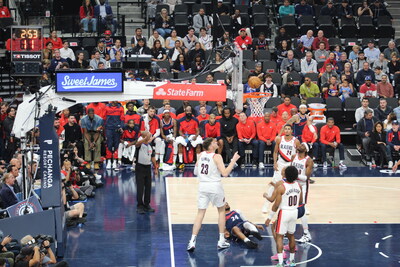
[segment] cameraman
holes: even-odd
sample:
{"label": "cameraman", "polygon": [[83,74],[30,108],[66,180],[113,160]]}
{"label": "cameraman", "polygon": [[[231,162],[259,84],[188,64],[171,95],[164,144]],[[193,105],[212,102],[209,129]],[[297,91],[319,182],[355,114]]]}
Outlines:
{"label": "cameraman", "polygon": [[[64,261],[57,263],[56,258],[51,248],[51,242],[48,240],[38,239],[38,237],[34,238],[30,235],[27,235],[20,240],[20,242],[23,247],[20,254],[16,258],[16,263],[15,267],[36,266],[47,266],[62,267],[66,267],[69,265]],[[33,255],[32,259],[27,260],[29,257],[26,256],[19,260],[21,254],[25,254],[24,250],[29,253],[28,255]],[[31,260],[35,260],[38,253],[39,258],[37,263],[31,264]],[[37,241],[42,241],[41,243]]]}
{"label": "cameraman", "polygon": [[95,194],[93,185],[88,184],[90,185],[85,185],[81,184],[81,186],[78,185],[80,181],[80,175],[78,169],[78,167],[72,167],[71,161],[69,159],[65,159],[63,163],[61,174],[65,176],[66,180],[71,182],[73,187],[78,194],[81,195],[85,195],[88,197],[94,197]]}
{"label": "cameraman", "polygon": [[20,254],[17,255],[15,263],[15,267],[25,267],[38,266],[41,260],[40,259],[40,249],[38,246],[32,247],[28,246],[21,249]]}

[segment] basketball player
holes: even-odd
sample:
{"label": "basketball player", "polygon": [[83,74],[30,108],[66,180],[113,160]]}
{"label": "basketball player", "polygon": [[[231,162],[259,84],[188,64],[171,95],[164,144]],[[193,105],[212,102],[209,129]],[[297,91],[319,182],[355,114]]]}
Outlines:
{"label": "basketball player", "polygon": [[293,125],[294,135],[300,142],[302,142],[301,137],[304,126],[306,125],[308,116],[306,114],[307,110],[307,106],[305,104],[301,104],[299,107],[299,112],[292,117],[288,122],[287,124],[289,124]]}
{"label": "basketball player", "polygon": [[231,237],[242,240],[245,244],[248,249],[254,249],[258,247],[258,244],[252,241],[247,236],[252,235],[259,240],[262,240],[262,236],[260,234],[258,230],[264,230],[264,226],[254,224],[246,220],[242,213],[238,210],[231,210],[228,202],[225,203],[226,221],[226,237]]}
{"label": "basketball player", "polygon": [[[170,114],[170,110],[165,109],[161,120],[161,124],[160,139],[155,139],[156,148],[160,150],[155,152],[160,154],[160,169],[165,170],[174,170],[175,166],[176,158],[178,150],[178,146],[175,140],[177,133],[177,125],[176,120],[172,118]],[[167,163],[164,162],[164,157],[166,149],[166,144],[172,144],[173,151],[168,151],[167,155],[172,153],[172,162],[170,159],[166,159]]]}
{"label": "basketball player", "polygon": [[226,177],[228,176],[234,167],[236,162],[240,157],[236,152],[227,168],[226,169],[221,155],[214,152],[218,149],[218,144],[216,138],[208,138],[204,140],[203,145],[205,151],[201,152],[195,166],[194,174],[198,176],[199,182],[198,205],[198,212],[192,230],[192,236],[187,247],[187,251],[194,251],[196,243],[196,238],[200,230],[204,216],[205,216],[206,210],[210,202],[217,207],[219,216],[218,220],[219,234],[219,240],[217,244],[217,249],[222,249],[229,248],[230,244],[226,242],[224,234],[225,228],[225,203],[224,192],[221,181],[221,176]]}
{"label": "basketball player", "polygon": [[[313,159],[306,154],[309,150],[308,144],[303,142],[297,149],[297,154],[292,157],[292,163],[291,165],[295,167],[298,171],[298,180],[297,180],[300,185],[302,189],[303,197],[304,204],[307,204],[307,199],[309,186],[309,182],[313,169]],[[304,232],[302,236],[299,241],[301,243],[311,242],[311,235],[309,231],[308,224],[308,216],[302,216],[301,220],[303,227]]]}
{"label": "basketball player", "polygon": [[286,266],[296,266],[295,259],[295,242],[294,233],[296,229],[296,222],[298,215],[298,207],[302,202],[302,191],[300,186],[296,181],[298,178],[298,171],[294,166],[290,166],[285,169],[285,175],[286,181],[275,190],[277,190],[276,199],[268,218],[265,223],[268,228],[272,219],[279,208],[279,211],[276,226],[276,241],[279,263],[275,266],[283,267],[283,238],[285,233],[289,240],[290,258]]}
{"label": "basketball player", "polygon": [[[299,140],[295,138],[292,134],[292,126],[287,124],[283,128],[284,136],[280,136],[276,137],[275,142],[275,146],[273,155],[274,165],[274,174],[272,180],[272,184],[282,180],[282,170],[286,167],[290,166],[291,162],[291,157],[296,153],[296,149],[300,144]],[[268,212],[268,202],[266,202],[262,209],[263,214]],[[269,197],[272,195],[274,188],[270,187],[267,194]]]}

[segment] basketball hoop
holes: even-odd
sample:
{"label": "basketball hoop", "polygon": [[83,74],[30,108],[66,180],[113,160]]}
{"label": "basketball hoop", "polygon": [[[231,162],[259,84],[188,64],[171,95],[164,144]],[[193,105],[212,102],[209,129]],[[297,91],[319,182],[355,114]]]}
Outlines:
{"label": "basketball hoop", "polygon": [[251,92],[253,93],[249,93],[243,94],[243,102],[247,102],[250,108],[250,113],[251,111],[250,117],[263,117],[264,115],[264,109],[265,105],[271,96],[271,93],[267,92]]}

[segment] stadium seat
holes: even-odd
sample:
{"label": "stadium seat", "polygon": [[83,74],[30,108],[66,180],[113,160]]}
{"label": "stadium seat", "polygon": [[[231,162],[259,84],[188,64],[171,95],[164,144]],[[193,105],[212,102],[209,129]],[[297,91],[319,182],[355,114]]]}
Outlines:
{"label": "stadium seat", "polygon": [[168,60],[164,60],[166,61],[158,61],[157,64],[160,68],[159,72],[161,73],[164,72],[169,72],[171,71],[170,64]]}
{"label": "stadium seat", "polygon": [[156,10],[156,14],[159,14],[163,8],[167,9],[168,14],[170,14],[170,9],[169,5],[163,4],[157,4]]}
{"label": "stadium seat", "polygon": [[183,15],[187,16],[188,12],[188,6],[185,4],[178,4],[176,5],[175,6],[174,11],[174,15]]}
{"label": "stadium seat", "polygon": [[[330,50],[333,51],[334,47],[338,45],[342,46],[341,41],[341,39],[340,38],[332,37],[331,38],[330,37],[328,41],[330,48]],[[354,34],[353,36],[355,36]]]}
{"label": "stadium seat", "polygon": [[218,82],[219,81],[224,81],[226,78],[226,73],[222,72],[215,72],[214,75],[214,80]]}
{"label": "stadium seat", "polygon": [[254,55],[252,50],[243,50],[243,59],[244,63],[246,61],[253,61],[254,59]]}
{"label": "stadium seat", "polygon": [[364,38],[362,39],[361,40],[361,45],[363,48],[367,48],[368,47],[368,43],[369,43],[371,39],[374,39],[372,38]]}
{"label": "stadium seat", "polygon": [[383,52],[388,46],[389,41],[393,40],[391,39],[393,38],[380,38],[378,41],[378,46],[381,52]]}
{"label": "stadium seat", "polygon": [[241,14],[249,14],[249,7],[246,5],[235,5],[234,10],[239,10]]}
{"label": "stadium seat", "polygon": [[194,16],[194,15],[198,14],[199,11],[202,7],[205,11],[206,9],[206,8],[204,4],[197,4],[197,3],[193,5],[192,8],[191,14]]}
{"label": "stadium seat", "polygon": [[371,38],[375,35],[375,31],[376,31],[374,24],[373,26],[372,18],[368,16],[361,16],[359,19],[359,28],[358,37],[361,38]]}
{"label": "stadium seat", "polygon": [[206,74],[202,74],[202,75],[196,77],[196,82],[199,83],[205,83],[207,75],[209,74],[207,72]]}
{"label": "stadium seat", "polygon": [[386,16],[379,16],[377,22],[377,31],[376,38],[393,38],[394,36],[394,30],[390,17]]}
{"label": "stadium seat", "polygon": [[270,51],[266,50],[258,50],[257,52],[256,59],[260,61],[272,60],[271,59],[271,55]]}
{"label": "stadium seat", "polygon": [[192,5],[196,3],[198,1],[194,0],[182,0],[182,2],[183,4]]}
{"label": "stadium seat", "polygon": [[281,26],[285,27],[286,33],[290,38],[294,38],[298,36],[299,35],[298,28],[295,22],[295,18],[292,16],[286,16],[281,18]]}
{"label": "stadium seat", "polygon": [[315,24],[313,16],[301,16],[298,21],[299,21],[300,33],[300,35],[302,35],[306,34],[308,30],[313,30],[314,33],[316,30]]}
{"label": "stadium seat", "polygon": [[186,15],[176,15],[174,18],[175,30],[177,31],[177,35],[180,36],[184,36],[187,34],[188,30],[188,16]]}
{"label": "stadium seat", "polygon": [[91,51],[89,52],[86,50],[78,50],[75,52],[76,58],[79,53],[83,53],[84,55],[84,59],[86,60],[90,60],[90,55]]}
{"label": "stadium seat", "polygon": [[311,81],[317,84],[318,84],[319,76],[319,74],[317,73],[307,73],[303,76],[306,78],[307,77],[311,79]]}
{"label": "stadium seat", "polygon": [[358,29],[356,25],[355,20],[354,18],[342,18],[340,22],[339,31],[340,38],[349,38],[353,37],[357,35]]}
{"label": "stadium seat", "polygon": [[221,65],[219,64],[218,64],[212,63],[214,64],[210,64],[209,69],[211,71],[215,69]]}
{"label": "stadium seat", "polygon": [[269,61],[271,60],[266,61],[262,60],[263,64],[263,71],[269,73],[276,73],[277,71],[277,63],[274,61]]}
{"label": "stadium seat", "polygon": [[393,109],[397,107],[398,107],[398,99],[396,98],[386,98],[387,102],[387,105],[392,107]]}
{"label": "stadium seat", "polygon": [[255,64],[258,62],[254,61],[245,61],[244,63],[246,68],[249,70],[254,70],[255,68]]}
{"label": "stadium seat", "polygon": [[315,5],[313,6],[314,8],[314,14],[316,19],[318,19],[320,15],[320,10],[321,12],[322,5]]}
{"label": "stadium seat", "polygon": [[330,97],[326,99],[326,107],[327,111],[326,113],[326,117],[333,117],[337,125],[343,122],[343,118],[342,101],[340,98],[336,97]]}
{"label": "stadium seat", "polygon": [[301,84],[302,79],[301,75],[297,72],[295,71],[293,71],[289,74],[292,79],[293,79],[295,87],[296,86],[300,86]]}
{"label": "stadium seat", "polygon": [[95,38],[83,38],[82,41],[82,46],[84,49],[85,50],[89,51],[89,53],[91,53],[93,49],[97,46],[97,43]]}
{"label": "stadium seat", "polygon": [[192,74],[188,72],[179,72],[178,75],[178,79],[183,79],[188,78],[192,76]]}
{"label": "stadium seat", "polygon": [[361,106],[361,102],[359,98],[355,97],[350,97],[345,100],[344,109],[344,113],[346,121],[347,122],[355,123],[355,110]]}
{"label": "stadium seat", "polygon": [[278,97],[271,97],[267,102],[265,106],[265,108],[270,108],[280,105],[282,103],[282,99]]}
{"label": "stadium seat", "polygon": [[334,25],[330,16],[319,16],[318,20],[317,21],[319,30],[323,30],[324,34],[325,37],[327,38],[334,37],[336,34],[336,28]]}
{"label": "stadium seat", "polygon": [[400,38],[396,38],[398,39],[395,39],[395,44],[398,49],[400,48]]}
{"label": "stadium seat", "polygon": [[347,54],[348,54],[352,51],[352,47],[355,45],[358,45],[359,43],[357,38],[346,38],[344,42],[344,48]]}
{"label": "stadium seat", "polygon": [[308,97],[306,101],[307,105],[309,104],[316,103],[322,103],[325,101],[320,97]]}
{"label": "stadium seat", "polygon": [[[222,36],[224,32],[224,27],[225,29],[225,30],[230,32],[232,30],[231,23],[231,17],[228,15],[220,15],[219,18],[217,30],[217,36]],[[222,26],[221,24],[222,22]]]}
{"label": "stadium seat", "polygon": [[167,72],[165,73],[160,73],[160,79],[163,80],[169,80],[173,78],[171,74],[172,73]]}
{"label": "stadium seat", "polygon": [[370,97],[369,100],[369,107],[373,109],[377,108],[379,105],[379,103],[380,99],[378,98]]}
{"label": "stadium seat", "polygon": [[279,89],[282,84],[282,79],[281,74],[274,72],[276,73],[269,73],[271,74],[273,83],[277,85],[278,89]]}
{"label": "stadium seat", "polygon": [[253,16],[258,15],[267,15],[267,11],[265,7],[266,6],[260,5],[253,5],[252,10],[252,12]]}
{"label": "stadium seat", "polygon": [[269,34],[268,19],[269,18],[265,15],[254,15],[253,20],[252,33],[254,36],[258,36],[259,33],[262,32]]}
{"label": "stadium seat", "polygon": [[80,49],[81,49],[81,43],[79,39],[77,38],[68,38],[64,40],[67,41],[68,41],[69,47],[70,48],[75,52]]}
{"label": "stadium seat", "polygon": [[291,104],[295,105],[297,108],[298,108],[301,103],[301,99],[298,97],[292,96],[291,99]]}

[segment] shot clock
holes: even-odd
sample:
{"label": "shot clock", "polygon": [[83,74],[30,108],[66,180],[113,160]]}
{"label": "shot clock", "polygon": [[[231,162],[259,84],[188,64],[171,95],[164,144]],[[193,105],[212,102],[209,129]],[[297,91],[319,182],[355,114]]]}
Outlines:
{"label": "shot clock", "polygon": [[35,76],[40,74],[40,66],[42,58],[43,39],[42,34],[42,27],[38,26],[15,26],[11,28],[11,58],[14,65],[15,75],[31,76]]}

